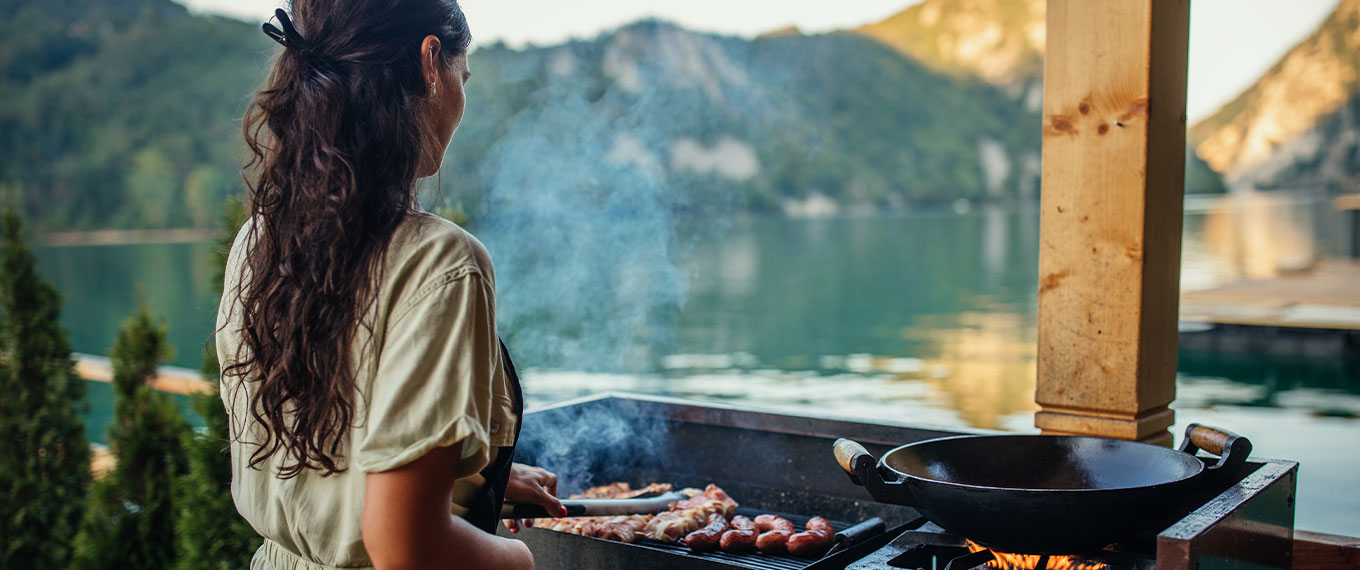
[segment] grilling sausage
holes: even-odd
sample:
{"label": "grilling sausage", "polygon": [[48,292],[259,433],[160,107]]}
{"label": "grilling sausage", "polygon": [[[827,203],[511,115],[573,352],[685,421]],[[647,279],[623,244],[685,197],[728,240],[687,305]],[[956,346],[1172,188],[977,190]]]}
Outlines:
{"label": "grilling sausage", "polygon": [[797,529],[792,522],[784,518],[768,514],[763,514],[754,519],[759,534],[756,541],[756,547],[760,552],[768,554],[782,554],[787,552],[787,542]]}
{"label": "grilling sausage", "polygon": [[719,513],[710,514],[706,526],[685,536],[683,540],[693,551],[711,551],[718,547],[722,535],[728,530],[729,526],[725,518]]}
{"label": "grilling sausage", "polygon": [[794,534],[788,539],[787,546],[789,553],[797,556],[809,558],[817,557],[826,553],[832,545],[834,534],[834,530],[830,522],[821,517],[813,517],[806,525],[806,532]]}
{"label": "grilling sausage", "polygon": [[754,549],[757,536],[757,531],[755,523],[747,517],[738,515],[733,517],[730,524],[730,529],[723,533],[720,539],[720,546],[723,551],[736,553],[747,552]]}

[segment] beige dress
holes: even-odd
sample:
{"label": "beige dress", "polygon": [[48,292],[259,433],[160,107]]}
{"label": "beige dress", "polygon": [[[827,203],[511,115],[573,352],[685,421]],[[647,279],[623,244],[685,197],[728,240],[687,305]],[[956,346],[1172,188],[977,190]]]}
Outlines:
{"label": "beige dress", "polygon": [[[342,465],[348,470],[325,477],[310,469],[289,480],[276,477],[284,456],[276,453],[257,468],[249,468],[250,457],[263,439],[258,425],[249,421],[248,401],[255,384],[223,376],[220,393],[232,420],[232,494],[239,513],[266,539],[251,564],[252,570],[279,570],[371,567],[360,533],[366,473],[395,469],[416,459],[435,447],[464,442],[464,458],[457,472],[452,513],[461,517],[485,483],[479,473],[502,447],[513,445],[516,431],[512,389],[503,368],[495,325],[494,274],[489,254],[476,238],[450,221],[421,212],[407,217],[393,235],[371,317],[372,334],[360,327],[349,366],[356,372],[355,415]],[[239,269],[248,251],[247,237],[252,223],[248,221],[232,245],[217,322],[217,349],[224,366],[235,359],[241,345],[239,304],[237,298]]]}

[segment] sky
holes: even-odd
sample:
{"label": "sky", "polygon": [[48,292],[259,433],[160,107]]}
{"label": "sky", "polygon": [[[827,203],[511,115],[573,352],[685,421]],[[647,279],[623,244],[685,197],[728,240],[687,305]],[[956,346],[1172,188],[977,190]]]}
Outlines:
{"label": "sky", "polygon": [[[587,38],[645,17],[660,17],[692,29],[736,35],[749,36],[794,24],[807,33],[844,29],[882,19],[920,1],[916,0],[845,0],[835,3],[818,0],[580,0],[462,0],[462,4],[479,43],[500,40],[516,46],[554,44],[570,38]],[[1339,0],[1195,0],[1192,4],[1190,70],[1187,111],[1191,122],[1208,115],[1252,83],[1290,48],[1306,37],[1333,9]],[[196,10],[229,15],[251,21],[264,21],[281,2],[277,0],[176,0]]]}

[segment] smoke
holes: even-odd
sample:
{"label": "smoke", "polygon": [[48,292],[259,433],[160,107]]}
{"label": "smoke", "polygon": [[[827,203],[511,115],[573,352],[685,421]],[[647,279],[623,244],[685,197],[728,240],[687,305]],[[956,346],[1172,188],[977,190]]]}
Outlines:
{"label": "smoke", "polygon": [[546,469],[556,474],[559,481],[559,497],[596,485],[629,480],[639,466],[662,464],[667,456],[668,442],[668,424],[661,420],[639,416],[625,415],[613,407],[585,404],[525,416],[525,425],[516,450],[517,459]]}
{"label": "smoke", "polygon": [[582,370],[632,370],[650,361],[649,347],[664,342],[669,323],[685,299],[686,282],[676,265],[678,250],[672,195],[661,177],[630,162],[604,160],[605,152],[614,145],[614,134],[581,98],[569,96],[531,116],[518,115],[488,159],[487,170],[492,173],[485,185],[491,189],[477,229],[493,255],[497,271],[499,321],[525,362]]}
{"label": "smoke", "polygon": [[[523,72],[539,81],[524,106],[496,127],[503,132],[488,150],[479,170],[487,193],[473,217],[478,235],[492,253],[497,273],[498,323],[511,349],[530,368],[631,372],[652,371],[672,340],[672,326],[687,300],[688,280],[678,263],[700,236],[677,231],[678,217],[702,212],[721,219],[730,216],[739,182],[704,184],[704,193],[678,187],[677,179],[693,185],[696,169],[724,173],[727,169],[748,180],[760,170],[756,157],[739,139],[714,126],[715,106],[732,113],[729,102],[744,100],[723,89],[745,87],[730,63],[717,62],[723,50],[702,43],[717,41],[663,25],[642,25],[622,30],[602,45],[569,45],[541,54],[539,69]],[[718,140],[712,151],[695,141]],[[598,76],[583,72],[582,67],[602,71]]]}

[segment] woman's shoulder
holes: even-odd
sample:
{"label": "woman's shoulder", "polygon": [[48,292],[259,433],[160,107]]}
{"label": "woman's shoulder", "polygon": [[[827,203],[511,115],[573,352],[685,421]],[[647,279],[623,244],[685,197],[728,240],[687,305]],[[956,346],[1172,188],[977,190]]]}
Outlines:
{"label": "woman's shoulder", "polygon": [[232,292],[238,285],[240,274],[248,248],[255,222],[254,216],[247,216],[242,225],[238,228],[228,251],[226,266],[224,273],[224,293]]}
{"label": "woman's shoulder", "polygon": [[494,272],[490,256],[484,245],[473,235],[457,224],[438,216],[423,212],[417,212],[408,215],[394,233],[389,246],[387,263],[388,269],[392,274],[385,280],[390,282],[394,279],[410,283],[422,283],[452,275],[457,276],[473,274],[494,283]]}

